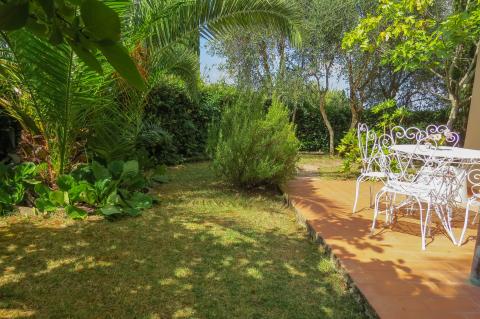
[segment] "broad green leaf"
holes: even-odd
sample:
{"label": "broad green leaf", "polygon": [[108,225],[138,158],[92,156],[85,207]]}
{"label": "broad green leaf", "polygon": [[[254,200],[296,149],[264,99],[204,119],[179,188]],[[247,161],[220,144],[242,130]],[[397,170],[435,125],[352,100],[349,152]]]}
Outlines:
{"label": "broad green leaf", "polygon": [[121,209],[122,208],[120,208],[116,206],[108,206],[104,207],[99,209],[101,210],[99,210],[103,215],[107,216],[120,215],[123,213]]}
{"label": "broad green leaf", "polygon": [[95,161],[93,161],[91,165],[92,170],[95,178],[97,180],[102,180],[111,178],[111,174],[110,174],[109,170],[99,163]]}
{"label": "broad green leaf", "polygon": [[127,50],[119,43],[110,41],[97,42],[97,46],[106,58],[107,60],[113,67],[129,84],[138,89],[142,90],[146,88],[145,82],[143,78],[139,72],[135,64],[129,55]]}
{"label": "broad green leaf", "polygon": [[113,192],[107,197],[106,202],[106,204],[109,205],[114,205],[118,204],[120,198],[117,192]]}
{"label": "broad green leaf", "polygon": [[58,190],[56,191],[51,191],[49,194],[49,200],[55,205],[59,206],[63,206],[65,203],[65,196],[63,191]]}
{"label": "broad green leaf", "polygon": [[103,71],[103,70],[101,65],[94,55],[86,48],[79,43],[73,42],[74,41],[69,41],[69,43],[73,50],[80,60],[81,60],[88,66],[93,70],[102,75]]}
{"label": "broad green leaf", "polygon": [[14,189],[10,194],[10,195],[12,199],[12,204],[16,204],[20,203],[23,199],[25,194],[25,187],[23,183],[18,183],[14,185]]}
{"label": "broad green leaf", "polygon": [[[81,183],[77,186],[79,187],[81,191],[78,198],[74,200],[77,200],[82,201],[88,204],[93,205],[98,204],[99,199],[98,198],[97,193],[95,189],[92,185],[87,182],[79,182]],[[72,194],[73,197],[76,194]]]}
{"label": "broad green leaf", "polygon": [[87,193],[89,190],[89,184],[85,182],[81,182],[77,184],[73,184],[69,190],[68,188],[68,195],[71,202],[74,203],[78,201],[82,201],[89,202],[85,199],[87,199]]}
{"label": "broad green leaf", "polygon": [[138,161],[134,160],[130,160],[130,161],[125,162],[123,166],[123,170],[122,177],[125,179],[133,178],[139,174],[139,165]]}
{"label": "broad green leaf", "polygon": [[5,4],[0,5],[0,30],[6,31],[10,31],[19,29],[23,27],[27,22],[29,10],[29,2],[25,0],[15,1]]}
{"label": "broad green leaf", "polygon": [[67,191],[74,186],[75,182],[75,179],[70,175],[62,175],[57,178],[57,185],[61,191]]}
{"label": "broad green leaf", "polygon": [[86,211],[80,208],[76,207],[72,205],[68,205],[65,207],[65,211],[68,216],[73,219],[85,219],[87,216],[88,215]]}
{"label": "broad green leaf", "polygon": [[135,192],[132,197],[128,200],[128,202],[133,208],[140,209],[147,209],[152,207],[153,200],[152,199],[149,195],[143,193],[137,192]]}
{"label": "broad green leaf", "polygon": [[109,179],[104,179],[102,180],[97,180],[94,185],[98,199],[98,200],[102,201],[109,195],[111,191],[110,188],[112,181]]}
{"label": "broad green leaf", "polygon": [[84,0],[80,7],[81,15],[86,27],[93,35],[97,39],[101,41],[104,40],[119,41],[121,29],[120,20],[116,12],[102,2],[97,0]]}
{"label": "broad green leaf", "polygon": [[109,171],[111,172],[114,179],[118,179],[121,176],[124,169],[124,161],[118,160],[116,160],[109,163],[108,166]]}
{"label": "broad green leaf", "polygon": [[127,179],[125,178],[122,179],[122,185],[131,189],[139,189],[143,188],[147,186],[147,181],[142,174],[139,174],[137,175]]}
{"label": "broad green leaf", "polygon": [[37,198],[35,201],[35,207],[41,212],[51,212],[57,210],[58,207],[51,202],[50,200],[43,198]]}
{"label": "broad green leaf", "polygon": [[80,165],[80,166],[73,170],[70,174],[71,175],[74,177],[76,181],[88,180],[92,180],[94,178],[93,173],[93,171],[90,165]]}
{"label": "broad green leaf", "polygon": [[0,189],[0,203],[8,204],[12,204],[13,202],[12,198],[6,191],[1,188]]}
{"label": "broad green leaf", "polygon": [[41,197],[48,197],[50,190],[45,184],[37,184],[36,186],[35,184],[34,191]]}
{"label": "broad green leaf", "polygon": [[36,172],[36,166],[34,163],[28,162],[19,165],[15,167],[15,173],[16,177],[21,178],[26,178],[26,177],[34,175]]}

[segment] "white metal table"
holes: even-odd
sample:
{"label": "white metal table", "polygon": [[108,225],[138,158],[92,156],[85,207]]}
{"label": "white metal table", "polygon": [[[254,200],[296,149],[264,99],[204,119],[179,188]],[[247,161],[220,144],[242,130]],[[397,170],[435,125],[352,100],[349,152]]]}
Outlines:
{"label": "white metal table", "polygon": [[480,150],[446,146],[440,146],[435,149],[431,149],[424,147],[419,147],[414,144],[402,144],[400,145],[395,145],[391,146],[391,150],[401,153],[410,154],[414,154],[420,156],[432,156],[440,158],[446,158],[458,160],[462,162],[476,163],[480,163]]}
{"label": "white metal table", "polygon": [[[445,158],[454,160],[458,165],[457,169],[458,171],[458,175],[466,176],[469,170],[476,164],[480,164],[480,150],[447,146],[440,146],[434,149],[425,147],[420,147],[414,144],[402,144],[391,146],[391,150],[398,153],[409,154],[413,154],[420,157],[425,156],[431,156],[439,158]],[[460,201],[464,203],[468,200],[467,196],[467,182],[465,178],[464,185],[460,191],[458,198]]]}
{"label": "white metal table", "polygon": [[[431,157],[441,159],[447,159],[454,163],[454,171],[462,185],[458,191],[458,194],[455,198],[455,202],[460,203],[467,203],[469,199],[467,189],[467,176],[474,166],[480,165],[480,150],[446,146],[440,146],[435,148],[431,148],[425,145],[422,146],[410,144],[400,144],[389,147],[391,151],[400,155],[408,155],[411,157],[415,156],[419,158]],[[453,240],[454,244],[457,244],[456,240],[451,227],[452,211],[448,209],[448,223],[443,225]]]}

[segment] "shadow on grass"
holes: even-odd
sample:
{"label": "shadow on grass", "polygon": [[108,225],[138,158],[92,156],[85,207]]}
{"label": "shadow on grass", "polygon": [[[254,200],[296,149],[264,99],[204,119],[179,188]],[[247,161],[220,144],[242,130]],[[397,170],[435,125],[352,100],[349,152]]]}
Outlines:
{"label": "shadow on grass", "polygon": [[112,223],[103,221],[57,224],[35,219],[12,222],[0,228],[0,317],[5,318],[283,318],[362,318],[361,307],[346,289],[342,276],[335,269],[333,263],[302,235],[294,226],[293,216],[270,194],[247,195],[230,190],[222,190],[222,186],[208,176],[202,163],[196,170],[191,167],[180,169],[173,175],[179,181],[159,187],[158,192],[164,199],[161,204],[139,218],[122,220]]}

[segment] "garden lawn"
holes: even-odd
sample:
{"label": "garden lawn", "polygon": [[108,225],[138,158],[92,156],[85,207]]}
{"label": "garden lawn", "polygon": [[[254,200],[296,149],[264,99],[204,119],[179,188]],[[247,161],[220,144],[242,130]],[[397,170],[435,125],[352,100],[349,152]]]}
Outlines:
{"label": "garden lawn", "polygon": [[293,211],[285,207],[281,196],[267,191],[246,193],[237,191],[217,181],[206,163],[188,165],[168,170],[172,181],[155,189],[155,193],[161,198],[161,202],[138,218],[128,218],[111,222],[96,217],[79,222],[64,219],[60,214],[46,218],[14,215],[0,219],[0,318],[260,318],[362,318],[361,308],[347,288],[344,279],[324,252],[305,237],[305,231],[297,227]]}

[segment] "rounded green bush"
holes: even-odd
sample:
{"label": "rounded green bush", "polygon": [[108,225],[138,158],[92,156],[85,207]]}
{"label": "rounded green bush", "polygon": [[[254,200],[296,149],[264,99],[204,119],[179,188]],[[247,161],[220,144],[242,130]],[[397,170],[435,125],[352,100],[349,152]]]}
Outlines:
{"label": "rounded green bush", "polygon": [[278,100],[274,99],[271,106],[266,110],[260,98],[248,95],[239,99],[228,109],[224,112],[219,127],[213,128],[215,137],[210,142],[214,144],[210,149],[213,154],[213,164],[217,173],[230,183],[243,187],[253,187],[263,185],[278,185],[284,182],[295,173],[295,165],[298,159],[298,153],[300,144],[295,135],[294,125],[290,123],[288,109]]}

